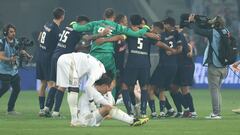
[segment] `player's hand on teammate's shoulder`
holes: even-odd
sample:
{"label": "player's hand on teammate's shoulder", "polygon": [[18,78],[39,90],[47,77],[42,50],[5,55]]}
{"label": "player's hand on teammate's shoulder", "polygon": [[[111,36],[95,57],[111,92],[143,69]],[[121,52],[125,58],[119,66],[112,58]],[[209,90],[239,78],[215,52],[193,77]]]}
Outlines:
{"label": "player's hand on teammate's shoulder", "polygon": [[110,27],[106,27],[101,33],[99,33],[102,37],[108,35],[110,32],[111,34],[111,30],[112,31]]}

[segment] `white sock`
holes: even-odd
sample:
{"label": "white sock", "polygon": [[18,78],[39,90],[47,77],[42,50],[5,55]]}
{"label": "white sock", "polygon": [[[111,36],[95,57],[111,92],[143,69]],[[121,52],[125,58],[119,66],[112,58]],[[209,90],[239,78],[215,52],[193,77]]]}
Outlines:
{"label": "white sock", "polygon": [[110,115],[111,115],[113,119],[119,120],[129,124],[132,124],[134,119],[134,118],[131,117],[126,113],[119,109],[115,107],[112,107],[114,108],[110,111]]}
{"label": "white sock", "polygon": [[69,92],[67,98],[68,103],[71,115],[71,121],[76,121],[77,120],[78,106],[78,93],[74,92]]}
{"label": "white sock", "polygon": [[99,122],[100,124],[103,119],[103,117],[99,112],[99,110],[95,111],[96,116],[95,114],[96,118],[96,123],[98,124]]}

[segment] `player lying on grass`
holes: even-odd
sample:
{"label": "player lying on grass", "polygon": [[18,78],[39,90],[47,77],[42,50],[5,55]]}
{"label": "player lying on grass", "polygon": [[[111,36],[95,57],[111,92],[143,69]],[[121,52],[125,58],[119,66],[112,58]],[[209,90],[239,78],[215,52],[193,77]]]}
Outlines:
{"label": "player lying on grass", "polygon": [[[65,54],[60,57],[57,64],[57,85],[63,88],[68,88],[69,92],[67,98],[71,114],[71,126],[78,126],[80,125],[85,126],[97,126],[106,115],[110,114],[114,118],[124,121],[133,125],[134,126],[144,124],[149,119],[143,119],[139,120],[130,118],[128,115],[112,106],[109,101],[105,100],[102,95],[106,93],[112,89],[111,85],[113,79],[113,75],[105,73],[105,69],[102,63],[93,57],[88,54],[82,53],[72,53],[68,54]],[[80,112],[77,116],[78,108],[78,101],[79,85],[80,79],[86,76],[88,78],[84,88],[86,93],[81,97],[80,102]],[[101,105],[101,108],[98,110],[94,109],[96,108],[95,102]]]}

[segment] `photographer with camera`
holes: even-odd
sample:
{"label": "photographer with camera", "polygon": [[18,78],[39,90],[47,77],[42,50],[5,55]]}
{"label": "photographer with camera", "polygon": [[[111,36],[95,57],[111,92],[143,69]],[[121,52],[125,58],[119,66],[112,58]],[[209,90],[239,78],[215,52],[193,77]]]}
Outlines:
{"label": "photographer with camera", "polygon": [[[203,62],[203,65],[208,67],[208,83],[211,94],[212,102],[212,106],[213,112],[208,116],[204,118],[209,119],[221,119],[221,95],[220,90],[223,79],[227,76],[227,71],[226,64],[222,62],[220,58],[219,57],[221,53],[220,50],[221,45],[221,41],[223,37],[222,35],[225,34],[229,34],[228,30],[225,28],[225,24],[223,18],[219,16],[216,17],[210,20],[210,19],[202,23],[204,25],[200,25],[199,21],[196,21],[197,19],[199,20],[199,18],[193,14],[190,14],[188,20],[190,23],[190,27],[193,28],[194,32],[202,36],[207,37],[209,41],[208,45],[205,50]],[[207,27],[202,27],[205,26]]]}
{"label": "photographer with camera", "polygon": [[9,24],[4,27],[3,32],[4,38],[2,39],[0,39],[0,78],[1,82],[0,95],[0,99],[9,89],[11,85],[12,89],[12,92],[9,99],[8,103],[8,107],[7,114],[12,115],[16,115],[20,113],[14,110],[15,104],[19,94],[20,90],[20,78],[19,76],[17,67],[16,62],[17,57],[16,54],[17,53],[16,46],[18,46],[18,42],[16,38],[15,39],[16,32],[16,28],[14,25],[10,24]]}

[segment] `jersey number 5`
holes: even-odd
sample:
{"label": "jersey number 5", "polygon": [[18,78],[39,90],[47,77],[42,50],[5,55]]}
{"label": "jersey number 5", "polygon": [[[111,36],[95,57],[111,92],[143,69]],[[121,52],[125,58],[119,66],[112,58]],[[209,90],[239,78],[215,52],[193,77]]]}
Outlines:
{"label": "jersey number 5", "polygon": [[143,39],[144,38],[138,38],[137,44],[138,44],[137,48],[140,49],[144,48],[143,47],[143,41],[142,43]]}
{"label": "jersey number 5", "polygon": [[68,39],[68,35],[71,33],[68,31],[64,30],[63,33],[62,33],[59,41],[63,42],[61,43],[66,43],[67,39]]}

